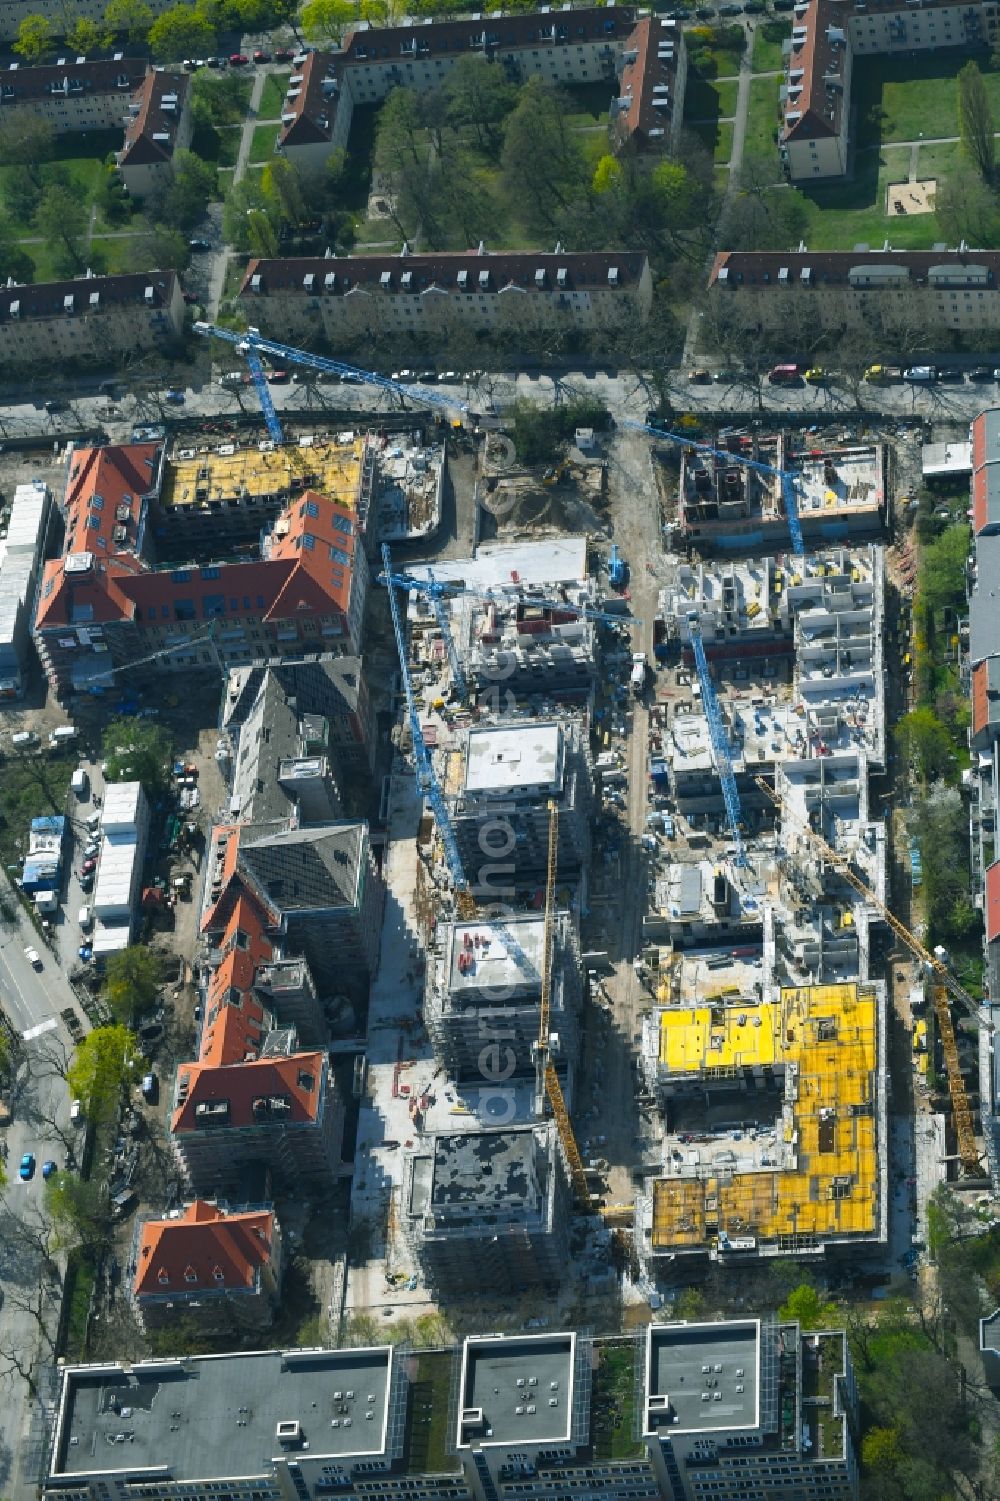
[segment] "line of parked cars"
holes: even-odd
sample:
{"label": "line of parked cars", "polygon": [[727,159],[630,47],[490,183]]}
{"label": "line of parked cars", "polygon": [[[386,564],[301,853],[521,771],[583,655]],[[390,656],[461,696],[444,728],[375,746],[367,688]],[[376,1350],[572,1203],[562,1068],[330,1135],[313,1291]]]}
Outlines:
{"label": "line of parked cars", "polygon": [[255,50],[252,55],[240,53],[234,53],[228,56],[212,56],[205,58],[190,58],[182,60],[184,69],[191,72],[204,68],[215,69],[225,69],[229,67],[242,67],[252,64],[265,64],[272,61],[281,62],[291,62],[296,55],[294,49],[282,48],[272,53],[262,49]]}

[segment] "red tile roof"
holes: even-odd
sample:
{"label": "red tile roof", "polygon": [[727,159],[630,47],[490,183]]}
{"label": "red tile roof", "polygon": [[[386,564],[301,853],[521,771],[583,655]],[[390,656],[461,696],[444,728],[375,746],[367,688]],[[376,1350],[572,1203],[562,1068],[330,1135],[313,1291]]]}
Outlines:
{"label": "red tile roof", "polygon": [[[359,288],[377,293],[384,291],[382,277],[389,276],[388,290],[398,293],[408,290],[415,294],[433,287],[462,291],[458,273],[466,272],[468,292],[477,292],[480,273],[488,273],[491,293],[509,286],[552,294],[560,272],[564,272],[567,290],[615,286],[620,289],[639,283],[648,263],[643,252],[495,252],[471,250],[463,252],[253,260],[249,263],[238,295],[249,298],[279,291],[297,291],[309,296],[338,294]],[[610,271],[617,271],[617,281],[608,281]],[[304,285],[306,276],[315,278],[309,288]],[[544,282],[536,280],[539,270],[544,274]],[[404,286],[402,276],[409,275],[410,281]],[[254,277],[259,278],[259,287],[253,288]]]}
{"label": "red tile roof", "polygon": [[954,279],[941,284],[945,290],[962,285],[958,271],[967,267],[970,273],[969,286],[982,287],[981,274],[985,269],[990,287],[1000,285],[1000,251],[975,249],[927,251],[879,248],[868,250],[834,251],[817,250],[764,251],[722,251],[715,255],[708,284],[715,285],[722,270],[728,271],[728,287],[748,289],[777,287],[779,270],[787,269],[790,278],[798,284],[801,270],[808,268],[812,273],[813,283],[840,286],[856,285],[865,292],[876,290],[862,281],[865,273],[881,267],[905,269],[913,279],[927,279],[930,272],[944,267]]}
{"label": "red tile roof", "polygon": [[[627,138],[649,138],[654,132],[661,137],[669,135],[674,110],[684,105],[675,96],[677,71],[683,45],[683,33],[679,22],[661,17],[644,17],[638,21],[626,44],[625,59],[629,59],[634,51],[634,60],[624,62],[618,94],[619,100],[628,102],[615,117],[615,132]],[[669,47],[671,55],[660,57],[660,51]]]}
{"label": "red tile roof", "polygon": [[[215,1065],[198,1062],[180,1064],[179,1087],[187,1081],[186,1094],[173,1112],[171,1131],[180,1134],[201,1129],[211,1129],[221,1134],[226,1130],[278,1123],[293,1125],[314,1121],[319,1113],[325,1061],[324,1052],[299,1052],[290,1056],[270,1056],[231,1065]],[[214,1124],[196,1115],[196,1106],[217,1104],[228,1102],[228,1113],[222,1124]],[[253,1109],[259,1102],[266,1113],[267,1101],[288,1100],[288,1108],[278,1117]]]}
{"label": "red tile roof", "polygon": [[986,869],[985,893],[986,940],[991,943],[1000,938],[1000,861],[995,861]]}
{"label": "red tile roof", "polygon": [[301,69],[301,82],[291,87],[297,90],[294,98],[285,98],[282,105],[282,127],[278,137],[281,146],[299,146],[331,140],[334,116],[338,104],[336,74],[333,56],[327,53],[315,52],[308,55]]}
{"label": "red tile roof", "polygon": [[120,96],[124,116],[133,93],[140,85],[147,74],[148,64],[144,58],[124,57],[89,61],[67,56],[54,63],[35,66],[5,66],[0,74],[4,108],[9,109],[34,100],[42,100],[62,95],[65,99],[82,102],[87,96],[113,94]]}
{"label": "red tile roof", "polygon": [[[128,273],[106,276],[85,276],[63,281],[5,285],[0,288],[0,321],[9,321],[14,315],[22,321],[33,318],[67,320],[66,298],[73,298],[72,312],[79,316],[87,314],[93,309],[98,313],[116,305],[146,306],[155,311],[169,307],[175,295],[176,273],[171,270],[157,270],[144,273]],[[147,289],[151,289],[151,300],[146,297]]]}
{"label": "red tile roof", "polygon": [[446,57],[478,51],[489,58],[502,55],[509,49],[556,45],[570,47],[586,40],[620,40],[626,37],[635,23],[636,9],[632,6],[609,5],[507,14],[464,17],[421,24],[410,24],[372,29],[362,25],[348,35],[336,61],[345,65],[396,67],[409,56],[423,57],[428,55]]}
{"label": "red tile roof", "polygon": [[971,680],[971,732],[974,737],[986,730],[989,724],[988,683],[989,661],[984,661],[972,667]]}
{"label": "red tile roof", "polygon": [[[190,81],[187,74],[153,70],[148,73],[130,101],[137,113],[126,122],[124,144],[117,157],[119,166],[143,165],[170,162],[175,148],[177,129],[183,114]],[[174,108],[170,107],[171,96],[174,100]]]}
{"label": "red tile roof", "polygon": [[277,1223],[273,1211],[224,1212],[211,1202],[196,1199],[177,1219],[150,1220],[141,1229],[133,1293],[138,1297],[230,1290],[253,1290],[260,1269],[271,1260]]}
{"label": "red tile roof", "polygon": [[[810,0],[804,14],[795,13],[793,21],[792,50],[789,61],[789,93],[786,105],[786,122],[783,133],[785,140],[828,138],[838,135],[844,110],[849,107],[844,90],[844,71],[845,43],[831,40],[831,31],[844,33],[848,18],[829,0]],[[793,79],[791,74],[802,70],[802,79]],[[800,117],[788,123],[788,111]],[[800,41],[795,33],[803,31],[806,35]]]}

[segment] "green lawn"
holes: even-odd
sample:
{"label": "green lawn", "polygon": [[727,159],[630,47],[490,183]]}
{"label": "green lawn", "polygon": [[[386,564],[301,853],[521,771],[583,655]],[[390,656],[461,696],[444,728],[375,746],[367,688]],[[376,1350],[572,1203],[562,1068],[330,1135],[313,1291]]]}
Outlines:
{"label": "green lawn", "polygon": [[[859,124],[858,145],[864,145],[927,138],[958,136],[956,74],[968,59],[967,51],[956,49],[941,49],[933,52],[857,59],[854,68],[853,94]],[[977,57],[995,117],[1000,111],[1000,71],[991,69],[988,56]]]}
{"label": "green lawn", "polygon": [[705,79],[693,73],[689,78],[685,93],[684,108],[684,120],[713,120],[735,116],[739,84],[736,80],[717,81]]}
{"label": "green lawn", "polygon": [[764,34],[764,26],[782,26],[786,38],[792,33],[790,24],[767,22],[756,29],[752,55],[752,72],[759,73],[781,70],[784,64],[781,40],[769,40]]}
{"label": "green lawn", "polygon": [[768,156],[775,152],[775,135],[778,125],[778,102],[781,80],[777,78],[751,79],[748,114],[744,150],[744,155]]}
{"label": "green lawn", "polygon": [[918,155],[918,178],[943,178],[953,171],[962,156],[962,148],[959,141],[935,145],[925,145],[920,147]]}
{"label": "green lawn", "polygon": [[713,124],[700,124],[689,127],[711,154],[716,164],[725,164],[731,159],[733,142],[734,126],[733,121],[717,121]]}
{"label": "green lawn", "polygon": [[593,1376],[591,1399],[591,1416],[595,1456],[599,1460],[613,1460],[634,1458],[642,1451],[633,1434],[635,1395],[634,1353],[631,1344],[613,1344],[609,1342],[598,1342],[599,1361]]}
{"label": "green lawn", "polygon": [[[77,200],[89,204],[103,166],[103,154],[99,157],[79,156],[41,165],[40,172],[43,186],[64,182]],[[33,236],[36,232],[30,219],[21,218],[15,206],[7,200],[7,187],[23,169],[15,167],[1,167],[0,172],[0,205],[6,213],[16,238]]]}
{"label": "green lawn", "polygon": [[264,119],[280,118],[290,76],[290,71],[268,75],[264,86],[257,118]]}
{"label": "green lawn", "polygon": [[615,92],[614,85],[605,80],[593,83],[565,86],[564,93],[574,102],[570,117],[574,124],[589,124],[608,121],[611,101]]}
{"label": "green lawn", "polygon": [[854,181],[799,190],[810,217],[803,238],[812,250],[851,250],[855,244],[865,243],[879,248],[887,238],[900,249],[927,249],[943,237],[934,214],[887,217],[885,210],[887,185],[907,178],[910,150],[906,147],[888,147],[880,153],[872,151],[858,154]]}
{"label": "green lawn", "polygon": [[453,1471],[456,1467],[455,1457],[449,1452],[448,1414],[452,1367],[451,1354],[442,1352],[420,1352],[415,1356],[416,1370],[411,1379],[406,1471],[409,1475]]}
{"label": "green lawn", "polygon": [[242,130],[241,126],[227,126],[217,128],[211,125],[199,124],[192,137],[192,150],[203,159],[218,167],[231,167],[235,165],[239,148]]}
{"label": "green lawn", "polygon": [[19,860],[27,850],[30,823],[33,818],[66,813],[70,779],[77,762],[66,755],[51,756],[44,750],[24,754],[14,753],[0,759],[0,857],[5,865]]}
{"label": "green lawn", "polygon": [[253,131],[249,157],[249,162],[268,162],[273,155],[279,127],[273,124],[257,125]]}
{"label": "green lawn", "polygon": [[727,192],[730,184],[730,171],[725,167],[715,166],[713,173],[715,191],[721,196]]}

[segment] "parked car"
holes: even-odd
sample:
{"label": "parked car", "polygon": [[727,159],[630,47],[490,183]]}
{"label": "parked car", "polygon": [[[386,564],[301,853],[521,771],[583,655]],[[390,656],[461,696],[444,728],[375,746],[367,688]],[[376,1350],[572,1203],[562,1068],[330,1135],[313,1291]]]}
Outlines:
{"label": "parked car", "polygon": [[991,382],[994,378],[995,372],[988,367],[975,367],[968,372],[968,378],[970,382]]}
{"label": "parked car", "polygon": [[239,53],[235,53],[229,56],[229,62],[231,66],[244,66],[249,64],[250,59],[247,55]]}
{"label": "parked car", "polygon": [[937,372],[938,380],[946,382],[959,383],[963,382],[963,371],[958,367],[952,367],[946,366],[939,368]]}
{"label": "parked car", "polygon": [[934,383],[937,379],[939,374],[935,366],[915,366],[907,368],[904,372],[903,379],[910,383]]}
{"label": "parked car", "polygon": [[83,1117],[82,1104],[79,1099],[75,1099],[71,1102],[70,1113],[70,1120],[73,1125],[79,1124]]}
{"label": "parked car", "polygon": [[827,373],[823,368],[818,366],[809,368],[805,371],[804,378],[807,383],[818,385],[826,384],[827,380]]}
{"label": "parked car", "polygon": [[57,1170],[57,1164],[52,1160],[46,1160],[42,1166],[42,1173],[43,1179],[49,1179]]}
{"label": "parked car", "polygon": [[95,871],[98,864],[96,854],[85,859],[81,868],[81,875],[84,876],[88,875]]}
{"label": "parked car", "polygon": [[217,56],[207,58],[206,61],[207,66],[212,69],[223,69],[228,66],[228,62],[226,58]]}
{"label": "parked car", "polygon": [[211,248],[210,242],[202,238],[191,238],[188,242],[189,247],[192,251],[203,252],[209,251]]}
{"label": "parked car", "polygon": [[24,948],[25,955],[29,962],[35,970],[41,970],[43,966],[41,957],[37,949],[29,945]]}
{"label": "parked car", "polygon": [[254,51],[253,56],[253,62],[259,64],[271,62],[271,54],[264,50],[259,49]]}
{"label": "parked car", "polygon": [[95,875],[93,870],[85,872],[81,872],[78,877],[78,880],[81,891],[86,894],[92,891],[95,881]]}
{"label": "parked car", "polygon": [[78,918],[78,924],[82,931],[87,931],[90,927],[93,920],[93,915],[91,905],[84,905],[79,909]]}
{"label": "parked car", "polygon": [[170,388],[165,392],[164,397],[165,401],[171,404],[184,404],[185,400],[184,392],[174,388]]}
{"label": "parked car", "polygon": [[695,369],[688,372],[688,379],[689,383],[698,384],[708,384],[711,380],[711,375],[709,371],[704,369]]}
{"label": "parked car", "polygon": [[35,1156],[29,1152],[25,1152],[22,1157],[19,1166],[19,1176],[21,1180],[25,1182],[30,1181],[33,1177],[35,1172],[36,1162]]}
{"label": "parked car", "polygon": [[438,378],[439,383],[454,384],[460,380],[459,372],[452,370],[440,372]]}
{"label": "parked car", "polygon": [[285,48],[281,48],[276,50],[274,55],[275,61],[284,62],[290,62],[293,58],[295,54],[293,49]]}
{"label": "parked car", "polygon": [[288,372],[284,370],[272,370],[267,372],[266,378],[269,384],[280,384],[285,383],[289,380]]}

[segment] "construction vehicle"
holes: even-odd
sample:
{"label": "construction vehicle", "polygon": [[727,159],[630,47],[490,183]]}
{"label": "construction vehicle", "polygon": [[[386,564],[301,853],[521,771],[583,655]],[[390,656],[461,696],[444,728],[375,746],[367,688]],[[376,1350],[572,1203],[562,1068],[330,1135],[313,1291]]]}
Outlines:
{"label": "construction vehicle", "polygon": [[560,461],[557,465],[549,468],[545,471],[542,477],[542,485],[546,487],[553,487],[559,484],[569,469],[569,461],[564,459]]}
{"label": "construction vehicle", "polygon": [[[258,329],[251,327],[243,334],[200,320],[193,323],[193,331],[201,336],[215,338],[234,346],[246,359],[270,438],[276,442],[283,442],[283,432],[264,372],[261,356],[275,358],[285,364],[293,364],[372,386],[425,405],[433,404],[446,409],[467,412],[467,406],[441,391],[396,380],[376,372],[306,352],[263,337]],[[623,429],[647,433],[659,441],[672,443],[690,451],[706,453],[780,481],[792,548],[798,556],[805,552],[795,488],[795,471],[787,470],[674,433],[659,425],[624,419],[618,424]],[[624,587],[627,569],[618,582],[611,571],[618,552],[613,547],[609,576],[614,587]]]}
{"label": "construction vehicle", "polygon": [[556,1123],[577,1206],[582,1212],[589,1213],[591,1209],[591,1197],[586,1175],[556,1071],[551,1058],[550,1016],[551,1012],[551,977],[558,842],[558,806],[551,799],[548,804],[549,819],[542,955],[542,969],[539,1008],[539,1033],[535,1052],[536,1072],[536,1111],[541,1114],[547,1099]]}
{"label": "construction vehicle", "polygon": [[[788,819],[870,907],[875,910],[895,934],[920,961],[926,973],[934,978],[933,1001],[947,1074],[960,1163],[964,1176],[981,1177],[981,1160],[976,1146],[972,1111],[959,1062],[955,1033],[949,1006],[949,997],[959,1003],[978,1024],[987,1025],[981,1006],[964,988],[941,957],[929,951],[911,931],[899,920],[852,867],[849,857],[837,851],[818,833],[797,818]],[[764,778],[757,778],[757,784],[776,805],[781,806],[778,794]],[[788,818],[787,810],[782,808],[782,817]]]}
{"label": "construction vehicle", "polygon": [[622,589],[626,586],[628,578],[628,566],[618,551],[617,544],[612,543],[607,569],[609,581],[612,586],[617,589]]}

